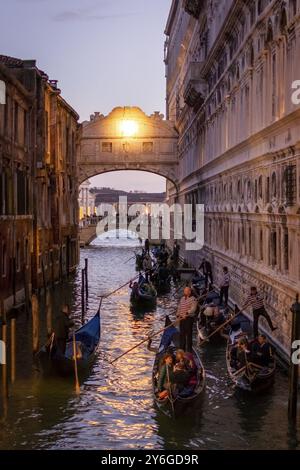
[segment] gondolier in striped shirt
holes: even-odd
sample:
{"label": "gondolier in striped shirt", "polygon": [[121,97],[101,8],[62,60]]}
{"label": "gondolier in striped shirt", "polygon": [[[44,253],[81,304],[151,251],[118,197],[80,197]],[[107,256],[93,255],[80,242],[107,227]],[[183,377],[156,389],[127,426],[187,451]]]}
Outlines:
{"label": "gondolier in striped shirt", "polygon": [[197,302],[196,298],[192,296],[192,291],[190,287],[186,287],[184,290],[184,295],[181,299],[178,306],[177,313],[177,319],[180,320],[180,348],[186,352],[192,352],[192,338],[194,317],[197,307]]}
{"label": "gondolier in striped shirt", "polygon": [[247,306],[251,306],[253,310],[253,333],[255,338],[259,337],[258,336],[258,329],[259,319],[261,315],[266,319],[271,330],[274,331],[278,328],[274,327],[271,319],[265,308],[264,303],[264,298],[262,294],[258,292],[257,288],[253,286],[250,290],[250,294],[247,299],[244,305],[243,304],[243,309],[247,307]]}

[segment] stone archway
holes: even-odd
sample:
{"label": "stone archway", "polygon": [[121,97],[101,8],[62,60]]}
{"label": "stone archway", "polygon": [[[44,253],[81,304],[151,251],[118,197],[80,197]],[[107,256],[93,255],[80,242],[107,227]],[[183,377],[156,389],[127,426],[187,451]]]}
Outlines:
{"label": "stone archway", "polygon": [[83,122],[80,133],[78,156],[78,178],[80,183],[95,175],[113,171],[128,170],[140,170],[158,174],[172,182],[177,190],[178,182],[178,162],[177,147],[178,135],[173,122],[164,120],[162,115],[158,113],[148,116],[139,108],[135,107],[114,108],[108,116],[104,116],[99,113],[92,115],[89,121]]}

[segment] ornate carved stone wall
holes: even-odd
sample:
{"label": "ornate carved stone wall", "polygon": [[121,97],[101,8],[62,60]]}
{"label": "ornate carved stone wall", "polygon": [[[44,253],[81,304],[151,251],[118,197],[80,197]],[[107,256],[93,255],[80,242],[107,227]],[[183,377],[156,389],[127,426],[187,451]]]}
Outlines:
{"label": "ornate carved stone wall", "polygon": [[[232,274],[231,299],[240,306],[250,285],[257,285],[265,294],[267,307],[280,327],[275,339],[283,348],[285,352],[289,353],[290,322],[291,318],[289,310],[300,285],[300,106],[292,103],[292,83],[300,78],[300,26],[300,0],[212,1],[202,2],[198,16],[187,10],[185,1],[173,2],[166,30],[167,102],[168,116],[174,120],[179,131],[179,199],[183,202],[204,203],[206,207],[205,247],[202,253],[186,253],[187,259],[197,264],[205,254],[213,261],[217,285],[220,280],[223,265],[228,265]],[[193,75],[193,88],[201,95],[202,103],[195,107],[195,93],[185,100],[192,71],[197,70]]]}

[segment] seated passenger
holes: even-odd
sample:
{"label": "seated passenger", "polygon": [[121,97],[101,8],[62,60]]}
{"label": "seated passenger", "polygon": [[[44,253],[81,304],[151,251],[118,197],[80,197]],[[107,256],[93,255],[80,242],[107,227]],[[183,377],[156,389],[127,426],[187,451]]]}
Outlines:
{"label": "seated passenger", "polygon": [[[173,384],[174,384],[174,380],[173,365],[174,362],[172,354],[168,353],[166,353],[163,358],[159,372],[158,383],[158,389],[160,399],[162,396],[162,392],[167,391],[169,391]],[[165,393],[164,396],[165,398]]]}
{"label": "seated passenger", "polygon": [[272,348],[265,335],[261,333],[258,337],[257,341],[253,343],[252,350],[252,359],[253,363],[263,366],[268,366],[272,358],[273,352],[272,353]]}
{"label": "seated passenger", "polygon": [[247,340],[245,338],[238,340],[237,353],[237,370],[238,370],[246,366],[250,359],[250,352],[248,348],[248,344]]}
{"label": "seated passenger", "polygon": [[176,359],[173,371],[174,373],[174,381],[176,385],[179,392],[188,384],[192,373],[189,361],[188,360],[184,351],[179,349],[176,353]]}

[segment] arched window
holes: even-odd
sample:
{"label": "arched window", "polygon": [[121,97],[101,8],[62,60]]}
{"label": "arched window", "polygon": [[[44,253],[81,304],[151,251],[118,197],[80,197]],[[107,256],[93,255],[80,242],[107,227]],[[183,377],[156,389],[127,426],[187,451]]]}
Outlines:
{"label": "arched window", "polygon": [[297,0],[290,0],[290,15],[292,19],[296,14],[297,12]]}
{"label": "arched window", "polygon": [[263,195],[263,180],[262,176],[260,176],[258,182],[258,197],[261,199]]}
{"label": "arched window", "polygon": [[266,203],[269,203],[270,201],[270,179],[271,178],[267,177],[266,182]]}
{"label": "arched window", "polygon": [[284,8],[282,8],[280,20],[280,27],[281,33],[284,33],[287,26],[287,16],[286,9]]}
{"label": "arched window", "polygon": [[273,172],[272,177],[272,191],[271,189],[272,198],[276,198],[277,194],[277,181],[276,174],[277,173]]}
{"label": "arched window", "polygon": [[272,42],[273,40],[273,25],[271,19],[270,19],[268,23],[267,36],[267,43]]}
{"label": "arched window", "polygon": [[259,250],[260,260],[263,261],[264,257],[264,251],[263,234],[263,230],[260,230],[260,237]]}
{"label": "arched window", "polygon": [[277,235],[276,231],[272,231],[271,234],[271,241],[270,245],[271,253],[271,264],[274,268],[277,264]]}

